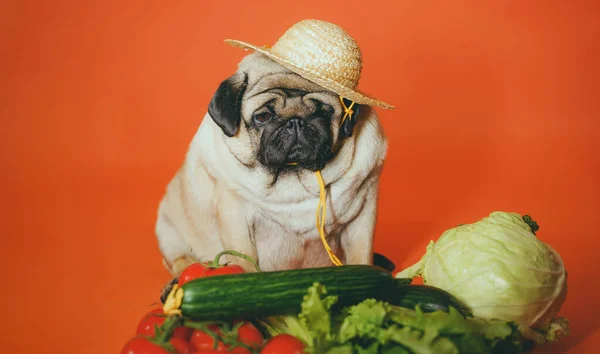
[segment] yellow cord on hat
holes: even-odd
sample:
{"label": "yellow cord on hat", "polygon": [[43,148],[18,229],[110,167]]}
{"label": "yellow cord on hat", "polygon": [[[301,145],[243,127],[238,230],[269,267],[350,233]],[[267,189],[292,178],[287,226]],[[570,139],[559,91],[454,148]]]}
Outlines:
{"label": "yellow cord on hat", "polygon": [[[315,174],[320,187],[320,195],[318,207],[316,213],[316,223],[320,236],[325,248],[329,255],[330,259],[334,265],[339,266],[343,265],[339,259],[333,252],[326,239],[325,234],[324,225],[326,217],[326,198],[325,185],[320,171],[316,171]],[[297,165],[297,162],[289,162],[288,165]]]}
{"label": "yellow cord on hat", "polygon": [[[320,188],[320,195],[318,207],[316,213],[316,224],[323,244],[333,264],[339,266],[344,265],[334,253],[326,240],[324,227],[326,218],[326,194],[324,181],[320,170],[315,172]],[[344,115],[339,126],[341,126],[347,118],[353,114],[352,108],[356,102],[352,102],[349,107],[346,106],[342,96],[339,96],[344,111]],[[289,162],[288,165],[297,165],[297,162]]]}
{"label": "yellow cord on hat", "polygon": [[320,195],[319,204],[317,209],[316,214],[317,227],[319,231],[321,239],[329,256],[331,260],[334,265],[339,266],[343,265],[342,263],[334,253],[328,244],[325,237],[325,232],[324,227],[326,216],[326,195],[324,182],[320,170],[315,172],[320,188]]}
{"label": "yellow cord on hat", "polygon": [[[339,266],[344,265],[333,252],[326,240],[325,235],[324,226],[326,218],[326,198],[325,187],[321,172],[317,170],[316,175],[320,188],[320,196],[319,205],[316,213],[317,225],[322,241],[329,256],[331,260],[334,265]],[[340,126],[343,124],[346,119],[354,113],[352,108],[356,102],[352,102],[348,108],[344,102],[342,95],[339,96],[343,109],[344,107],[344,115],[341,121]]]}

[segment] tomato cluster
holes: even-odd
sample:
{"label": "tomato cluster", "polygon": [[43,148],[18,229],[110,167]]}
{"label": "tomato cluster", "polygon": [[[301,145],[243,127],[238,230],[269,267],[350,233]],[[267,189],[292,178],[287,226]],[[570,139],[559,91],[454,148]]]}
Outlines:
{"label": "tomato cluster", "polygon": [[[168,316],[165,315],[162,308],[154,308],[144,315],[138,324],[135,336],[130,339],[122,349],[121,354],[221,354],[225,353],[240,354],[299,354],[304,353],[304,343],[295,337],[283,334],[272,337],[267,340],[256,326],[252,322],[239,320],[223,326],[213,325],[204,326],[188,321],[181,321],[176,325],[167,321]],[[216,265],[208,263],[195,263],[186,268],[178,278],[178,284],[182,285],[194,279],[209,276],[244,273],[244,269],[236,265]]]}

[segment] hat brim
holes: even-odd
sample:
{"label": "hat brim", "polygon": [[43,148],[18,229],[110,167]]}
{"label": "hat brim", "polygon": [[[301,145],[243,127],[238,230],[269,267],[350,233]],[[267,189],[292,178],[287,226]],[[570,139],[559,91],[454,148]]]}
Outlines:
{"label": "hat brim", "polygon": [[230,39],[226,39],[225,42],[231,46],[248,50],[249,49],[262,53],[286,68],[303,77],[311,81],[348,99],[360,104],[364,104],[372,106],[378,106],[387,109],[394,109],[395,107],[382,101],[378,100],[356,90],[350,89],[334,81],[322,76],[317,73],[295,65],[295,64],[285,59],[278,56],[268,48],[264,47],[259,47],[246,42]]}

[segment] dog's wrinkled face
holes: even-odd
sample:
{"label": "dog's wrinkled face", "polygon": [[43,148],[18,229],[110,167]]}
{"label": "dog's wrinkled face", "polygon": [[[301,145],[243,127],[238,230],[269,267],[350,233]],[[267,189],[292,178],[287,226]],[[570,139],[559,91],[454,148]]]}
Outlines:
{"label": "dog's wrinkled face", "polygon": [[[355,104],[351,109],[355,112],[341,123],[344,112],[339,96],[293,73],[259,54],[251,54],[243,60],[236,74],[221,83],[209,106],[209,112],[216,124],[220,126],[227,137],[239,137],[238,135],[246,134],[255,159],[264,167],[278,173],[283,171],[301,168],[313,171],[322,169],[339,149],[345,138],[351,136],[359,107]],[[351,101],[345,101],[346,105],[350,105]]]}
{"label": "dog's wrinkled face", "polygon": [[300,88],[271,87],[255,95],[260,97],[260,102],[256,102],[248,127],[251,132],[261,136],[257,158],[264,166],[273,169],[290,168],[291,164],[315,171],[323,168],[325,164],[333,155],[333,145],[334,135],[331,128],[335,112],[331,102],[336,97],[326,92],[315,92],[305,91]]}

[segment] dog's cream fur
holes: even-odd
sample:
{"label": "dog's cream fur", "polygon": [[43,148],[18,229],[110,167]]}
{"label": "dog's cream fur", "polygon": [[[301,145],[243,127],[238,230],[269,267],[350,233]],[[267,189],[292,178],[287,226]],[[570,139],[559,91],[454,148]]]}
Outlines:
{"label": "dog's cream fur", "polygon": [[[234,250],[253,257],[264,271],[332,265],[321,241],[316,224],[316,212],[319,200],[319,186],[315,173],[308,171],[281,175],[273,185],[273,175],[256,162],[254,144],[243,122],[237,135],[227,138],[207,113],[191,142],[184,162],[170,183],[159,207],[156,231],[165,266],[176,277],[190,262],[211,260],[221,250]],[[365,106],[360,112],[352,136],[346,139],[334,158],[321,170],[327,191],[326,232],[330,246],[344,264],[372,264],[373,236],[377,213],[379,178],[387,147],[387,143],[375,111]],[[288,70],[256,54],[250,54],[240,63],[239,70],[249,74],[249,88],[267,74],[275,72],[292,75]],[[255,270],[250,263],[237,257],[228,257],[227,261],[243,266],[248,271]],[[242,111],[242,120],[249,120],[248,105]],[[338,121],[331,129],[340,127]]]}

